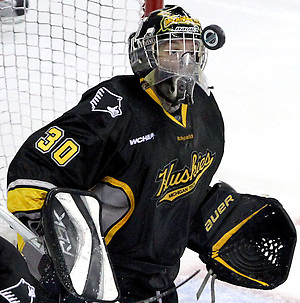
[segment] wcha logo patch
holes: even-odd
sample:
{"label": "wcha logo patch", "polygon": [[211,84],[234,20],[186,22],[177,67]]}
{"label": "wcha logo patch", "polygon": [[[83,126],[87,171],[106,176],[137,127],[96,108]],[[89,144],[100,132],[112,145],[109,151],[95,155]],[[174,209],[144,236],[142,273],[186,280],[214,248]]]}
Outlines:
{"label": "wcha logo patch", "polygon": [[157,175],[156,182],[160,184],[158,190],[153,198],[158,199],[157,205],[163,202],[169,203],[173,203],[174,200],[180,198],[189,194],[193,192],[200,180],[203,175],[211,166],[214,161],[215,157],[215,152],[214,154],[208,150],[204,155],[195,151],[191,155],[191,162],[189,167],[187,166],[180,170],[175,170],[177,162],[177,160],[174,160],[167,164],[163,169],[159,171]]}
{"label": "wcha logo patch", "polygon": [[150,140],[153,140],[155,137],[154,133],[151,133],[146,135],[133,139],[129,139],[130,145],[134,145],[146,142]]}
{"label": "wcha logo patch", "polygon": [[106,88],[104,87],[103,87],[99,89],[94,97],[90,102],[90,103],[92,107],[92,111],[98,111],[108,113],[110,114],[112,118],[123,115],[122,114],[121,106],[121,102],[124,98],[113,93]]}
{"label": "wcha logo patch", "polygon": [[1,296],[11,303],[16,303],[20,302],[25,303],[33,303],[36,296],[35,293],[35,288],[31,285],[23,278],[21,278],[19,282],[15,285],[0,291],[0,296]]}

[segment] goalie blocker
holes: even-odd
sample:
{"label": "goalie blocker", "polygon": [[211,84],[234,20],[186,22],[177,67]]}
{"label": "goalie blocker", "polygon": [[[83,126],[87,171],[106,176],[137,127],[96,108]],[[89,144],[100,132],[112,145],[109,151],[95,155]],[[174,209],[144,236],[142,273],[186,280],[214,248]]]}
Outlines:
{"label": "goalie blocker", "polygon": [[218,183],[211,189],[201,207],[198,216],[199,220],[194,223],[189,247],[198,253],[200,258],[207,266],[208,270],[212,270],[217,279],[236,285],[250,288],[263,289],[272,289],[283,283],[287,278],[289,273],[296,243],[296,230],[290,218],[279,202],[275,199],[246,194],[239,194],[235,190],[225,183]]}
{"label": "goalie blocker", "polygon": [[91,302],[114,302],[118,300],[119,294],[117,284],[106,249],[101,229],[101,203],[96,196],[92,195],[90,192],[66,189],[55,188],[49,192],[42,210],[42,224],[45,240],[45,244],[53,263],[55,271],[60,281],[69,294],[76,297],[69,302],[77,302],[75,298]]}

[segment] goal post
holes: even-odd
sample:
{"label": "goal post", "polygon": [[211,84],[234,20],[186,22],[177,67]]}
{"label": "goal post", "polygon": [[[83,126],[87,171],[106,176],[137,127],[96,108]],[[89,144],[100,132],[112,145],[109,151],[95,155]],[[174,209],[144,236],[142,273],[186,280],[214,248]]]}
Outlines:
{"label": "goal post", "polygon": [[150,12],[154,11],[163,7],[163,2],[165,1],[161,0],[157,0],[153,1],[145,1],[145,4],[144,13],[146,17]]}
{"label": "goal post", "polygon": [[19,148],[30,134],[59,116],[67,110],[76,105],[85,91],[98,83],[115,75],[132,73],[128,59],[127,40],[129,35],[136,30],[141,18],[150,12],[163,6],[163,0],[22,0],[0,0],[0,204],[6,205],[6,179],[9,164]]}

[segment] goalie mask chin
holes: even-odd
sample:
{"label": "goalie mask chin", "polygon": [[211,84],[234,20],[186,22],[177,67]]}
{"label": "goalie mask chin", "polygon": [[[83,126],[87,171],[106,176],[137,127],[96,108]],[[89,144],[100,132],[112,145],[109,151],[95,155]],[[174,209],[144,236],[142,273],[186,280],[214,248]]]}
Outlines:
{"label": "goalie mask chin", "polygon": [[160,58],[158,67],[148,74],[145,78],[146,83],[150,86],[154,86],[158,95],[166,101],[170,103],[174,106],[181,104],[194,104],[193,96],[194,88],[196,83],[200,81],[200,77],[202,72],[200,67],[194,59],[192,53],[186,51],[179,59],[175,60],[171,60],[163,58]]}
{"label": "goalie mask chin", "polygon": [[182,76],[177,76],[170,79],[164,81],[156,85],[158,94],[162,97],[168,102],[175,106],[179,104],[194,104],[193,98],[193,94],[195,83],[194,79],[192,77]]}

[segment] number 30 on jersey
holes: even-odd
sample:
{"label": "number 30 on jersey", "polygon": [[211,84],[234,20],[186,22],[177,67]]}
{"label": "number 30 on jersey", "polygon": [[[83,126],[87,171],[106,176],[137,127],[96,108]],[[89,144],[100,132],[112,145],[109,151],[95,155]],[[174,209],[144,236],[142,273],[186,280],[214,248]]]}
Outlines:
{"label": "number 30 on jersey", "polygon": [[51,157],[58,166],[64,166],[68,164],[80,151],[80,147],[78,143],[74,139],[70,138],[64,138],[64,131],[60,128],[56,126],[53,126],[46,131],[46,135],[38,139],[35,146],[39,151],[45,154],[51,152]]}

